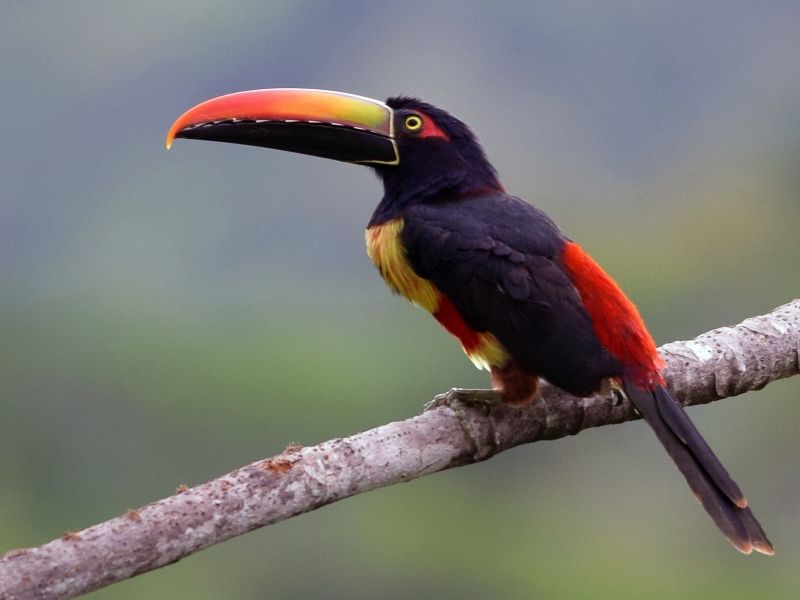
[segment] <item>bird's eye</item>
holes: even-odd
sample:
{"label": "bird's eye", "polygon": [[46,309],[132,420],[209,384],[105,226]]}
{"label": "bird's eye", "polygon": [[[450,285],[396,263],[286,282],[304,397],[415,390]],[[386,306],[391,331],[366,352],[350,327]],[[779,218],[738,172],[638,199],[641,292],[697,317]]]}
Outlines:
{"label": "bird's eye", "polygon": [[415,114],[411,114],[406,116],[403,120],[403,125],[404,129],[410,132],[417,132],[421,130],[423,125],[423,122],[421,117]]}

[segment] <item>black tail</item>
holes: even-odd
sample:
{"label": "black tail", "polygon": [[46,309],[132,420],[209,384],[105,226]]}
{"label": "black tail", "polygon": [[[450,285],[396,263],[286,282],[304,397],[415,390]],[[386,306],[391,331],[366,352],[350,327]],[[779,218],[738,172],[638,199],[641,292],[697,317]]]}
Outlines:
{"label": "black tail", "polygon": [[748,506],[747,502],[739,488],[716,457],[681,406],[664,387],[659,386],[651,390],[644,390],[627,381],[623,381],[624,391],[644,419],[652,428],[674,462],[687,481],[694,494],[732,545],[745,554],[749,554],[754,550],[771,556],[774,552],[772,545]]}

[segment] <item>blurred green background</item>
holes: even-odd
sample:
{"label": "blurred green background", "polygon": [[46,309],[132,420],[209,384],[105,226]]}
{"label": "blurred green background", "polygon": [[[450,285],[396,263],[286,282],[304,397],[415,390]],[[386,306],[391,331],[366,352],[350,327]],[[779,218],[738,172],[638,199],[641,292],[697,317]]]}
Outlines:
{"label": "blurred green background", "polygon": [[[413,415],[435,392],[487,382],[428,316],[389,294],[363,252],[363,228],[381,192],[367,168],[232,145],[178,142],[170,153],[162,147],[167,128],[182,111],[205,98],[241,89],[290,86],[329,88],[380,98],[399,93],[419,95],[452,111],[476,128],[509,190],[539,205],[604,264],[638,303],[659,344],[763,313],[797,296],[800,208],[800,5],[796,1],[631,3],[627,2],[213,2],[206,0],[116,2],[73,0],[69,2],[4,2],[0,12],[0,391],[0,551],[34,545],[170,494],[178,484],[195,485],[295,443],[310,444]],[[778,550],[774,559],[740,556],[724,542],[642,423],[590,430],[574,438],[517,449],[482,464],[364,495],[219,545],[167,568],[97,592],[91,598],[606,598],[796,598],[800,592],[799,379],[690,412],[742,486]]]}

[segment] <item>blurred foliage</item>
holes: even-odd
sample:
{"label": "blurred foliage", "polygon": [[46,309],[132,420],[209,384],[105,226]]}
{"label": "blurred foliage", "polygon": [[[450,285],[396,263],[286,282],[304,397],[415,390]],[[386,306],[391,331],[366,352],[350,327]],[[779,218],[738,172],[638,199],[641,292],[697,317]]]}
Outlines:
{"label": "blurred foliage", "polygon": [[[0,22],[0,282],[0,390],[0,551],[40,543],[169,494],[180,484],[194,485],[295,443],[309,444],[410,416],[433,394],[454,386],[480,386],[486,382],[428,316],[389,295],[363,253],[363,226],[381,191],[367,169],[241,147],[181,142],[168,154],[161,144],[171,120],[198,100],[232,90],[282,86],[322,87],[381,97],[399,93],[418,94],[453,111],[476,128],[509,189],[545,209],[607,267],[637,301],[660,344],[767,311],[797,296],[797,231],[800,224],[800,9],[796,2],[639,4],[507,2],[499,6],[478,3],[170,2],[108,3],[78,0],[68,3],[6,2]],[[575,438],[518,449],[482,464],[364,495],[217,546],[160,571],[96,592],[92,598],[203,598],[612,597],[795,598],[800,593],[797,440],[799,381],[786,381],[756,394],[694,409],[691,414],[744,488],[779,552],[773,559],[743,558],[726,546],[641,423],[585,432]]]}

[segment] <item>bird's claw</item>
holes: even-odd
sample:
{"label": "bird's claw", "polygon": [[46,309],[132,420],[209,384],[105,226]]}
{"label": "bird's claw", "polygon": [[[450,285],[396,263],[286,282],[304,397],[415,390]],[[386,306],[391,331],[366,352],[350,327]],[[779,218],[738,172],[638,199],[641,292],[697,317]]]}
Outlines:
{"label": "bird's claw", "polygon": [[487,389],[476,389],[452,388],[448,391],[437,395],[423,406],[423,411],[426,412],[442,406],[447,406],[453,409],[453,404],[457,403],[461,403],[465,405],[483,405],[487,410],[491,405],[500,401],[497,390]]}
{"label": "bird's claw", "polygon": [[494,454],[499,445],[495,431],[492,429],[493,443],[490,448],[480,442],[473,429],[467,409],[469,407],[481,407],[488,416],[492,405],[501,401],[497,391],[489,389],[475,389],[453,388],[447,392],[437,395],[423,406],[423,411],[426,412],[444,406],[450,408],[458,419],[466,439],[474,449],[473,456],[476,461],[483,460]]}

